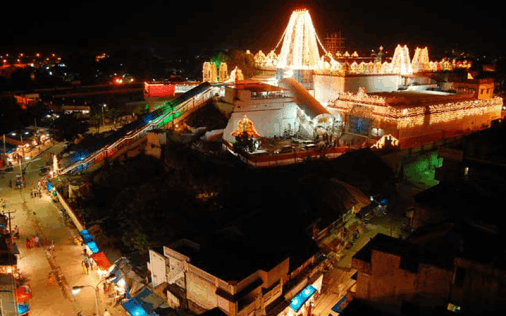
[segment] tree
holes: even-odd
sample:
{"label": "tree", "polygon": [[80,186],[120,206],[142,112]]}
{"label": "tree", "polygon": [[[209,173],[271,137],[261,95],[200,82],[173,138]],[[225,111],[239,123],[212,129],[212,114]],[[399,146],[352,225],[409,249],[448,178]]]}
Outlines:
{"label": "tree", "polygon": [[211,62],[215,62],[218,67],[221,62],[226,62],[229,70],[233,69],[237,66],[242,72],[245,78],[245,79],[250,78],[256,75],[256,72],[254,58],[252,54],[246,54],[246,52],[239,50],[228,50],[224,51],[221,51],[209,59]]}
{"label": "tree", "polygon": [[137,228],[136,228],[128,234],[124,234],[122,238],[122,242],[128,247],[132,248],[138,252],[142,255],[146,254],[148,252],[149,246],[148,236]]}
{"label": "tree", "polygon": [[70,140],[74,139],[78,134],[85,134],[88,128],[87,123],[81,122],[71,115],[63,115],[54,122],[52,129],[52,133],[57,141]]}
{"label": "tree", "polygon": [[115,128],[116,126],[116,120],[119,116],[120,115],[120,111],[116,108],[112,108],[106,113],[106,117],[111,119],[113,122]]}
{"label": "tree", "polygon": [[102,121],[102,117],[101,114],[96,113],[90,117],[90,124],[94,127],[99,128]]}

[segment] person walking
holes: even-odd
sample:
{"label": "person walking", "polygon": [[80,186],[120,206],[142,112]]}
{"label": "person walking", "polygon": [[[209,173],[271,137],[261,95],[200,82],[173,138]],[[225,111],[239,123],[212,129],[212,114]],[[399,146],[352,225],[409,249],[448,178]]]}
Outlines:
{"label": "person walking", "polygon": [[87,257],[84,262],[85,264],[86,270],[86,274],[89,274],[90,266],[90,264],[88,260],[87,261]]}
{"label": "person walking", "polygon": [[25,245],[26,245],[26,249],[30,249],[30,239],[28,238],[26,238]]}
{"label": "person walking", "polygon": [[36,241],[36,246],[39,247],[40,247],[40,240],[39,236],[37,236],[35,237]]}
{"label": "person walking", "polygon": [[36,238],[33,234],[32,239],[32,248],[36,248],[37,244],[36,242]]}
{"label": "person walking", "polygon": [[84,275],[85,274],[87,274],[87,269],[84,259],[81,263]]}

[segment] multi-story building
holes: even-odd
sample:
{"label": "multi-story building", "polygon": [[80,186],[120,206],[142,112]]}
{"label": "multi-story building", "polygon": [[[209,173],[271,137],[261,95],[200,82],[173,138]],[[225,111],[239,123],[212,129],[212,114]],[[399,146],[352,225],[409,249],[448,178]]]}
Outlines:
{"label": "multi-story building", "polygon": [[[250,316],[255,315],[276,315],[289,310],[290,300],[303,290],[309,290],[301,303],[309,304],[313,295],[321,289],[322,276],[312,272],[319,262],[317,258],[318,249],[313,240],[302,232],[290,234],[283,229],[272,227],[257,218],[247,218],[248,225],[233,225],[223,230],[200,237],[194,237],[192,241],[183,239],[163,248],[163,253],[151,249],[148,267],[154,287],[166,286],[168,304],[175,308],[188,308],[196,312],[210,310],[217,307],[228,315]],[[295,302],[297,311],[302,307]]]}
{"label": "multi-story building", "polygon": [[411,235],[408,240],[401,240],[380,234],[375,237],[352,258],[352,267],[358,270],[357,286],[355,298],[382,311],[394,314],[431,315],[434,310],[443,308],[454,311],[460,311],[472,314],[481,315],[494,311],[504,310],[506,299],[506,259],[504,247],[492,241],[501,239],[501,235],[492,228],[465,222],[447,222],[423,227]]}

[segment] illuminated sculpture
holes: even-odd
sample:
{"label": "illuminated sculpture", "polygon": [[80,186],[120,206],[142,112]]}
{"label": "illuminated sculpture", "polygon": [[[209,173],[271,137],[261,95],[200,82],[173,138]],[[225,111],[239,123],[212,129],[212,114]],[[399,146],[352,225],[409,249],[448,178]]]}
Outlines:
{"label": "illuminated sculpture", "polygon": [[219,78],[220,82],[226,81],[228,78],[228,70],[226,62],[221,62],[219,68]]}
{"label": "illuminated sculpture", "polygon": [[367,72],[370,73],[375,73],[375,67],[374,63],[370,62],[367,65]]}
{"label": "illuminated sculpture", "polygon": [[358,73],[359,71],[359,66],[357,62],[353,62],[350,66],[350,72],[353,73]]}
{"label": "illuminated sculpture", "polygon": [[318,62],[320,58],[317,43],[318,39],[310,16],[308,10],[297,10],[292,13],[287,27],[283,35],[283,44],[279,55],[277,67],[279,69],[284,69],[288,68],[293,69],[314,69],[318,67]]}
{"label": "illuminated sculpture", "polygon": [[203,67],[203,81],[206,82],[210,82],[212,77],[211,63],[209,62],[204,62]]}
{"label": "illuminated sculpture", "polygon": [[392,64],[385,61],[382,66],[382,73],[391,73],[392,70],[391,66]]}
{"label": "illuminated sculpture", "polygon": [[259,138],[260,136],[254,126],[253,122],[244,115],[244,118],[242,119],[238,122],[236,130],[231,133],[231,136],[237,137],[242,135],[244,133],[248,134],[248,138]]}
{"label": "illuminated sculpture", "polygon": [[395,50],[394,55],[392,61],[392,73],[400,74],[404,75],[405,74],[412,74],[413,72],[409,56],[409,51],[406,44],[403,48],[401,45],[398,45]]}
{"label": "illuminated sculpture", "polygon": [[361,62],[359,65],[359,73],[364,74],[366,73],[368,68],[367,67],[366,63],[365,62]]}

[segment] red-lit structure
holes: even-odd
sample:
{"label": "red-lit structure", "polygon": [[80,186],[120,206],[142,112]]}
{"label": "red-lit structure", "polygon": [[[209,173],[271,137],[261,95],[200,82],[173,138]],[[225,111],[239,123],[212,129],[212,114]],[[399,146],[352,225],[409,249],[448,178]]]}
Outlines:
{"label": "red-lit structure", "polygon": [[152,83],[144,82],[144,95],[145,99],[149,98],[158,97],[173,97],[175,94],[175,84],[168,83],[164,83],[156,82]]}

